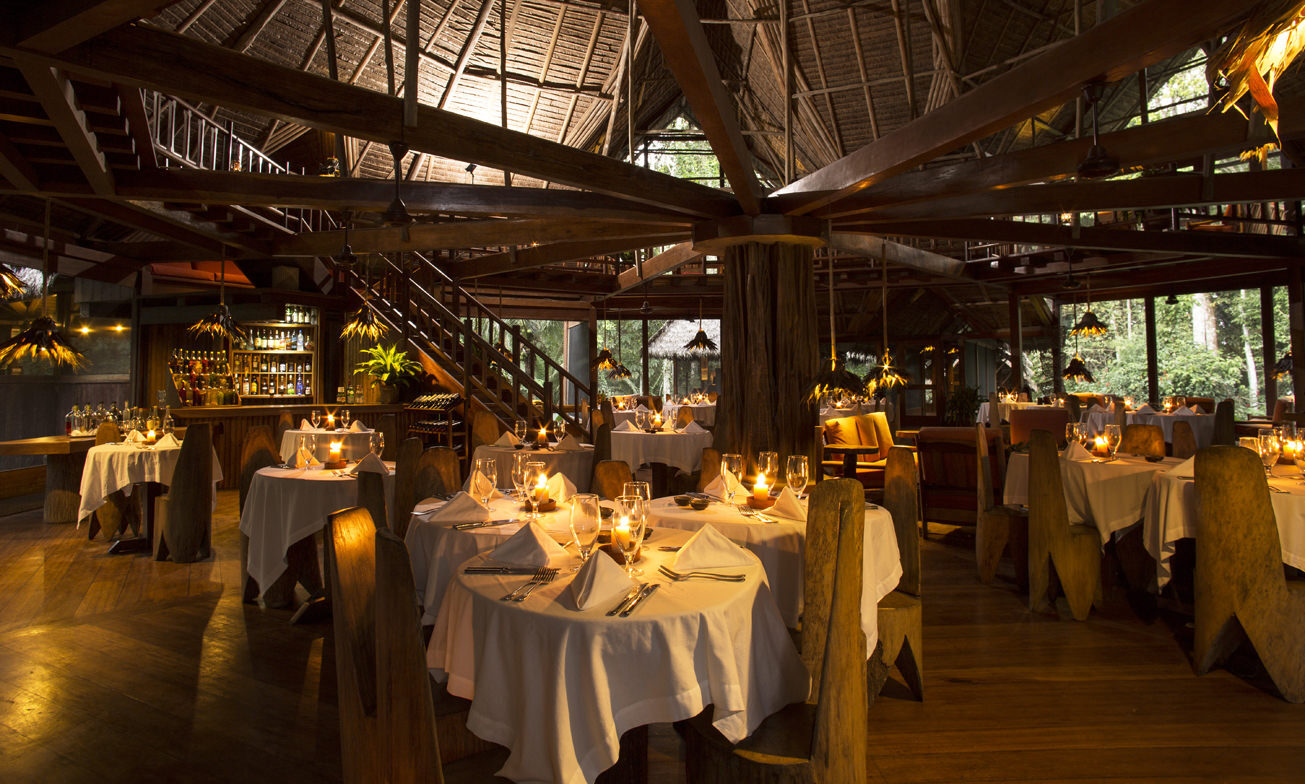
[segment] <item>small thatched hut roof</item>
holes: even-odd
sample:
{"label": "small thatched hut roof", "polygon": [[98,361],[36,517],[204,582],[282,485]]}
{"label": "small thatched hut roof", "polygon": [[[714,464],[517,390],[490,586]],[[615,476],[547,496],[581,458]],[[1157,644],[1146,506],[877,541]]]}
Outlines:
{"label": "small thatched hut roof", "polygon": [[[706,352],[690,352],[683,347],[695,337],[700,322],[692,320],[670,320],[650,338],[648,350],[650,357],[678,359],[689,358],[700,356],[719,357],[719,350]],[[713,342],[720,347],[720,320],[704,320],[701,327]]]}

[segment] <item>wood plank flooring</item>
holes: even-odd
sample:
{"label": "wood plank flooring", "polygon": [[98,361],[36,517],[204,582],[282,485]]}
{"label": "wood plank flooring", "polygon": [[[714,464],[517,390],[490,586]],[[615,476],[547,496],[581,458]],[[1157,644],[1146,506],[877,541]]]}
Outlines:
{"label": "wood plank flooring", "polygon": [[[290,627],[287,613],[242,604],[239,599],[239,547],[234,491],[221,491],[214,529],[215,559],[188,565],[155,562],[146,556],[107,556],[105,544],[68,525],[44,525],[38,509],[0,517],[0,782],[336,781],[340,778],[334,671],[329,624]],[[972,538],[966,530],[934,526],[924,549],[926,702],[915,702],[895,678],[870,710],[869,779],[896,782],[1305,782],[1305,706],[1288,705],[1267,689],[1253,659],[1244,656],[1234,664],[1241,677],[1223,669],[1197,679],[1186,656],[1189,634],[1178,618],[1144,622],[1118,597],[1084,624],[1028,612],[1022,597],[1009,590],[981,586],[974,576]],[[683,782],[680,743],[668,726],[651,732],[650,782]]]}

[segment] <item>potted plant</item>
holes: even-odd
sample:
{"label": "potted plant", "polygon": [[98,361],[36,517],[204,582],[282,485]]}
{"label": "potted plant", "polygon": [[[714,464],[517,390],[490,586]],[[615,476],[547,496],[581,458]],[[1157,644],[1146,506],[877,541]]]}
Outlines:
{"label": "potted plant", "polygon": [[422,370],[420,364],[409,358],[406,351],[400,351],[396,343],[388,347],[379,345],[362,350],[370,358],[358,364],[357,369],[370,375],[380,387],[380,402],[384,404],[397,402],[400,387],[406,386],[417,378]]}

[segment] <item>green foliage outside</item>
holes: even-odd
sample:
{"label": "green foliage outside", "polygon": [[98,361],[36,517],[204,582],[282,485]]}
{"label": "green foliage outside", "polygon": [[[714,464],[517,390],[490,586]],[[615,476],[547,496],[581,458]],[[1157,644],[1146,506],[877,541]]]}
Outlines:
{"label": "green foliage outside", "polygon": [[[608,396],[640,393],[642,389],[642,350],[641,321],[637,319],[623,320],[618,338],[617,322],[613,320],[599,320],[598,349],[608,348],[632,373],[630,379],[614,380],[608,378],[609,371],[600,371],[598,389],[601,394]],[[535,343],[545,354],[560,365],[564,363],[565,322],[556,320],[505,319],[507,324],[521,327],[523,336]],[[669,371],[664,360],[652,358],[649,365],[649,388],[654,395],[662,388],[664,376]],[[535,379],[540,385],[544,383],[544,362],[537,360],[535,364]],[[648,320],[648,331],[650,338],[665,324],[665,320]],[[530,369],[528,354],[522,354],[522,369]],[[550,378],[556,387],[557,379],[554,373]]]}

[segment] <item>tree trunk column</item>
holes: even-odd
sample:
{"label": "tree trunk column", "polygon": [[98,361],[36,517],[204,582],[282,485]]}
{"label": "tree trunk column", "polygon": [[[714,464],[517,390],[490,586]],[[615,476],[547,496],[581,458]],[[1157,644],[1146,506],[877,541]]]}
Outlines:
{"label": "tree trunk column", "polygon": [[755,472],[756,452],[766,450],[779,452],[781,472],[787,455],[803,454],[811,457],[811,480],[819,476],[818,446],[815,442],[816,408],[805,397],[816,372],[818,358],[813,253],[811,246],[753,243],[730,246],[724,251],[724,290],[721,323],[721,387],[715,432],[715,448],[744,455],[750,475]]}
{"label": "tree trunk column", "polygon": [[1146,366],[1149,404],[1154,407],[1158,405],[1160,398],[1158,376],[1158,352],[1155,301],[1154,297],[1148,296],[1144,301],[1145,336],[1146,352]]}

